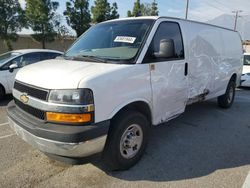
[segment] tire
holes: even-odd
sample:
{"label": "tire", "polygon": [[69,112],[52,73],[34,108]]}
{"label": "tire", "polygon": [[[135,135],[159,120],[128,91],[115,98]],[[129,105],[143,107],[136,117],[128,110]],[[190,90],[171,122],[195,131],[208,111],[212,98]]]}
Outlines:
{"label": "tire", "polygon": [[226,92],[224,95],[220,96],[217,98],[218,106],[222,108],[230,108],[232,105],[234,101],[235,94],[235,90],[236,86],[235,81],[231,80],[230,80],[227,87]]}
{"label": "tire", "polygon": [[0,100],[2,100],[3,99],[5,95],[5,91],[3,87],[0,85]]}
{"label": "tire", "polygon": [[134,111],[125,111],[112,121],[105,148],[103,154],[104,163],[106,167],[110,170],[124,170],[128,169],[134,165],[139,161],[143,154],[147,145],[149,129],[149,122],[146,117],[142,114],[138,112]]}

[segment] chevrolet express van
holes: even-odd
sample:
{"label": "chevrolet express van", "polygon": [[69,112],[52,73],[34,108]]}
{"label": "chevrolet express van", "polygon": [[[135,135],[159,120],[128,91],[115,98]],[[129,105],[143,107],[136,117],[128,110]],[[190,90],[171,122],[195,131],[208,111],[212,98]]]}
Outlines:
{"label": "chevrolet express van", "polygon": [[229,108],[234,101],[235,87],[239,85],[242,68],[242,46],[239,34],[232,30],[192,21],[165,17],[141,17],[114,20],[101,23],[92,27],[86,32],[71,46],[62,59],[44,61],[37,64],[27,66],[20,70],[16,76],[13,92],[14,99],[8,106],[8,116],[11,127],[23,140],[45,153],[62,158],[72,158],[77,159],[93,155],[101,152],[105,163],[110,169],[127,169],[135,164],[142,156],[146,147],[151,126],[158,125],[178,116],[185,111],[185,107],[192,103],[218,97],[218,105],[223,108]]}

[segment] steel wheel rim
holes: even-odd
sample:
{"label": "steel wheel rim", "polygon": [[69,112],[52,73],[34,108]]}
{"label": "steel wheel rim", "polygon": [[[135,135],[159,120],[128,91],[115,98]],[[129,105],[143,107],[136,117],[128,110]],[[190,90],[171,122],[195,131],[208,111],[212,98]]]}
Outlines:
{"label": "steel wheel rim", "polygon": [[138,152],[140,150],[143,140],[143,132],[141,127],[137,124],[132,124],[125,130],[121,138],[120,143],[120,152],[122,156],[123,157],[127,159],[133,158]]}

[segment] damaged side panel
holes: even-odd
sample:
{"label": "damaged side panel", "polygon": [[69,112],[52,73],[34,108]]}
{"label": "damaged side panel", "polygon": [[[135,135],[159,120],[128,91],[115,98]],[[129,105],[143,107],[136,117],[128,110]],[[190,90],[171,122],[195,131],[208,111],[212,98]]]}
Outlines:
{"label": "damaged side panel", "polygon": [[[222,44],[221,44],[218,31],[213,28],[207,27],[206,26],[197,24],[197,27],[190,27],[189,28],[188,47],[189,45],[189,73],[188,77],[189,89],[189,94],[188,96],[189,100],[195,99],[201,95],[205,96],[210,93],[214,90],[214,80],[215,74],[214,69],[215,65],[219,63],[221,58],[220,56],[222,48]],[[193,32],[193,28],[196,30]],[[195,36],[194,33],[198,33]]]}
{"label": "damaged side panel", "polygon": [[188,81],[186,73],[186,63],[184,49],[185,48],[183,40],[185,40],[181,34],[182,28],[180,21],[176,22],[162,21],[164,22],[158,23],[158,28],[153,39],[152,44],[155,44],[154,49],[161,51],[160,49],[161,41],[168,39],[172,40],[174,42],[175,54],[176,54],[174,58],[160,58],[149,64],[154,66],[154,70],[151,70],[151,85],[152,89],[153,111],[153,124],[156,125],[164,122],[175,117],[183,112],[184,112],[188,97]]}
{"label": "damaged side panel", "polygon": [[[240,43],[239,37],[236,32],[218,27],[212,26],[207,24],[203,24],[195,22],[186,22],[182,20],[174,21],[174,22],[179,24],[182,38],[176,39],[178,35],[175,29],[175,35],[171,35],[171,28],[165,27],[165,33],[163,35],[169,32],[170,34],[166,38],[172,39],[178,47],[175,46],[176,50],[181,44],[175,41],[183,40],[183,44],[185,57],[182,59],[161,61],[154,63],[155,69],[151,72],[151,76],[153,113],[153,124],[158,124],[166,121],[184,112],[186,105],[216,97],[224,94],[226,90],[229,81],[233,74],[237,72],[237,78],[239,78],[241,72],[240,59],[242,51],[239,47]],[[228,44],[229,39],[236,45],[233,47]],[[173,23],[172,21],[168,21],[162,20],[166,22]],[[185,70],[187,66],[189,70]],[[158,26],[162,24],[159,22]]]}
{"label": "damaged side panel", "polygon": [[184,112],[187,100],[187,77],[183,76],[185,64],[183,60],[183,62],[172,61],[174,62],[162,62],[155,65],[155,70],[151,72],[151,79],[153,94],[153,104],[154,124],[162,123],[172,118],[178,114]]}
{"label": "damaged side panel", "polygon": [[[221,95],[225,93],[228,83],[231,77],[235,73],[239,73],[241,72],[239,64],[240,57],[242,56],[242,52],[239,46],[241,46],[240,42],[239,37],[236,32],[230,31],[217,27],[212,27],[208,25],[190,22],[189,25],[188,38],[187,45],[189,48],[188,59],[189,57],[189,73],[188,77],[189,91],[188,97],[189,99],[189,103],[196,102],[198,97],[200,101],[203,100],[213,98]],[[228,42],[235,44],[237,44],[235,45],[230,45]],[[237,75],[238,79],[241,75]]]}

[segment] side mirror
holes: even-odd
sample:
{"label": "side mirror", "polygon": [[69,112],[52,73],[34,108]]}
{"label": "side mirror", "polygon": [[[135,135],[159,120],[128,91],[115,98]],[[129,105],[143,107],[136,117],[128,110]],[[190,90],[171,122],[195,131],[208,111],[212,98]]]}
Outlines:
{"label": "side mirror", "polygon": [[18,68],[18,66],[15,62],[13,65],[12,63],[9,67],[9,72],[13,72],[14,69]]}
{"label": "side mirror", "polygon": [[171,58],[175,57],[175,50],[174,41],[171,39],[163,39],[160,41],[159,52],[154,52],[154,56],[157,58]]}

